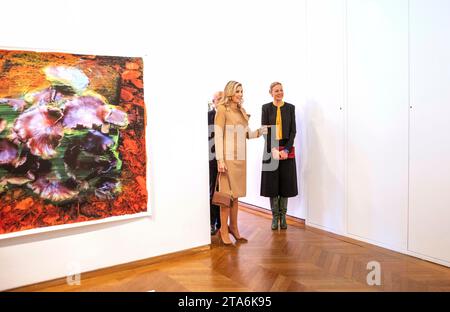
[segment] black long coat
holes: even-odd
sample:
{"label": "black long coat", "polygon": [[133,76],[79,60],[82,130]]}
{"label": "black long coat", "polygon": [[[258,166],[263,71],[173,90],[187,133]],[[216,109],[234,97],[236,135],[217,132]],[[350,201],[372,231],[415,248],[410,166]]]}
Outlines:
{"label": "black long coat", "polygon": [[[208,137],[210,157],[209,156],[210,166],[214,167],[214,165],[217,169],[217,161],[215,157],[215,146],[214,141],[215,133],[213,128],[209,128]],[[208,111],[208,125],[209,127],[213,127],[214,125],[214,121],[216,113],[215,109],[211,109],[213,110]]]}
{"label": "black long coat", "polygon": [[[262,105],[262,113],[261,124],[269,126],[268,134],[264,136],[265,140],[265,145],[263,157],[263,165],[261,179],[261,196],[268,197],[274,197],[278,196],[287,197],[293,197],[298,195],[298,191],[295,158],[278,161],[272,158],[271,147],[283,146],[288,150],[294,145],[294,141],[296,134],[295,106],[287,102],[280,108],[282,121],[282,140],[275,140],[275,129],[277,108],[272,102]],[[296,155],[299,153],[296,149]]]}

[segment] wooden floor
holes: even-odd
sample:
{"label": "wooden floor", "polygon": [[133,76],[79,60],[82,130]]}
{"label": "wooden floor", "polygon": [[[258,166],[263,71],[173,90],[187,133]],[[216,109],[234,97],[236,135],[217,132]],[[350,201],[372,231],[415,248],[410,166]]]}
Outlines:
{"label": "wooden floor", "polygon": [[[353,241],[313,229],[291,224],[286,231],[271,231],[269,218],[259,214],[240,211],[241,234],[249,239],[249,243],[230,247],[219,246],[217,238],[213,236],[211,249],[148,265],[126,267],[118,271],[107,269],[81,276],[81,286],[69,286],[60,280],[16,289],[15,291],[182,291],[344,291],[450,291],[450,269],[441,266],[370,245]],[[381,286],[368,286],[366,282],[367,271],[366,266],[369,261],[378,261],[381,265]]]}

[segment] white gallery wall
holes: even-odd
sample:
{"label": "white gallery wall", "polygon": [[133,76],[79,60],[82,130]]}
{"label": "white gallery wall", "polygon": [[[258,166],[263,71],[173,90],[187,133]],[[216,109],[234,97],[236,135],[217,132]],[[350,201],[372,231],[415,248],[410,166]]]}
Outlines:
{"label": "white gallery wall", "polygon": [[[65,276],[76,271],[83,272],[205,245],[210,244],[208,180],[207,105],[215,91],[222,89],[229,79],[243,82],[246,109],[251,115],[251,128],[260,127],[261,105],[269,101],[268,88],[273,79],[282,81],[286,89],[286,100],[296,104],[300,115],[305,94],[304,81],[305,65],[303,38],[291,40],[298,36],[299,26],[305,33],[305,1],[279,1],[276,5],[271,1],[257,1],[258,11],[254,9],[255,1],[208,1],[204,0],[178,1],[90,1],[88,7],[81,2],[73,0],[59,1],[57,7],[51,0],[33,1],[19,0],[2,4],[2,11],[9,12],[2,20],[4,26],[0,35],[0,47],[4,48],[126,56],[144,56],[144,84],[148,123],[149,190],[151,217],[88,226],[8,239],[0,240],[0,290],[7,289]],[[252,161],[255,167],[248,172],[259,180],[260,152],[264,140],[260,139],[249,142],[249,153],[257,155]],[[300,200],[291,202],[289,207],[296,215],[304,216],[306,210]],[[250,194],[253,181],[249,178],[248,184]],[[278,22],[275,28],[272,22],[275,18]],[[259,185],[255,195],[259,198]]]}
{"label": "white gallery wall", "polygon": [[[307,220],[307,224],[444,264],[450,265],[449,206],[450,151],[448,114],[450,71],[449,65],[450,4],[445,0],[360,0],[208,1],[204,0],[182,1],[89,1],[89,8],[76,0],[40,1],[15,0],[4,3],[0,47],[35,49],[92,54],[144,56],[144,79],[148,121],[149,194],[152,217],[142,218],[0,240],[0,290],[62,277],[73,272],[74,267],[83,272],[209,244],[208,155],[206,116],[207,104],[215,91],[222,89],[228,80],[241,81],[244,87],[245,108],[251,116],[250,127],[260,127],[261,105],[270,101],[268,89],[271,82],[278,80],[284,83],[285,100],[296,105],[298,130],[295,144],[298,150],[297,168],[300,195],[289,202],[288,213]],[[248,143],[247,197],[242,201],[269,209],[268,199],[259,196],[262,142],[261,138]]]}
{"label": "white gallery wall", "polygon": [[[282,82],[285,96],[284,101],[295,105],[296,111],[297,134],[294,143],[298,157],[296,157],[297,167],[297,179],[299,195],[288,200],[288,214],[305,220],[306,214],[306,206],[305,187],[302,170],[304,161],[303,146],[306,136],[306,130],[304,114],[304,106],[306,94],[306,44],[306,0],[298,0],[296,1],[281,1],[276,4],[270,1],[262,1],[257,4],[258,27],[248,26],[249,18],[248,14],[253,10],[254,2],[241,1],[240,8],[247,3],[246,18],[240,29],[251,29],[251,35],[245,38],[247,45],[258,47],[257,49],[251,48],[239,50],[239,59],[248,64],[242,80],[244,85],[245,109],[251,114],[250,127],[254,129],[261,127],[261,106],[273,100],[269,92],[270,84],[275,81]],[[270,210],[269,198],[260,196],[262,158],[265,139],[261,138],[254,140],[249,140],[247,147],[247,195],[239,201]],[[275,25],[270,21],[277,20]]]}
{"label": "white gallery wall", "polygon": [[208,154],[206,118],[207,100],[203,87],[208,79],[209,65],[202,65],[202,59],[208,52],[204,36],[198,34],[205,26],[198,13],[194,21],[183,13],[191,8],[182,2],[159,4],[154,9],[144,1],[91,1],[87,3],[76,1],[60,1],[56,6],[54,1],[9,1],[2,4],[2,12],[10,12],[4,16],[0,40],[0,47],[38,49],[93,54],[132,56],[144,56],[144,84],[148,123],[149,196],[152,213],[150,217],[83,227],[9,239],[0,241],[0,290],[57,278],[78,272],[83,272],[210,244],[208,180]]}
{"label": "white gallery wall", "polygon": [[305,174],[303,183],[306,187],[308,214],[306,219],[309,224],[339,233],[345,233],[345,213],[344,136],[344,61],[345,47],[344,43],[345,11],[344,0],[319,0],[307,2],[307,91],[304,121],[306,125],[306,145],[303,152],[305,161],[303,167]]}
{"label": "white gallery wall", "polygon": [[394,248],[406,248],[406,234],[408,187],[408,13],[408,0],[391,1],[387,0],[347,0],[347,7],[347,184],[347,195],[348,233],[360,237]]}

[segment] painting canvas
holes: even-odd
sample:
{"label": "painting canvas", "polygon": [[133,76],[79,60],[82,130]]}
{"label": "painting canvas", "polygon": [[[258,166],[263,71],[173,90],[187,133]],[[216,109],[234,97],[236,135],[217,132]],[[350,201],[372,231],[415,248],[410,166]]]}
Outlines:
{"label": "painting canvas", "polygon": [[52,229],[62,225],[83,224],[145,214],[147,209],[145,129],[145,112],[143,82],[143,58],[71,54],[64,53],[0,50],[0,238],[37,229]]}

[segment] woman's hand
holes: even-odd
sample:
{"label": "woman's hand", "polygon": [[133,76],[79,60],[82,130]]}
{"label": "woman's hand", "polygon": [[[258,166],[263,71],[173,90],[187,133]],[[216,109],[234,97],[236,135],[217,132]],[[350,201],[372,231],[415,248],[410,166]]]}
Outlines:
{"label": "woman's hand", "polygon": [[223,160],[219,160],[218,163],[218,172],[223,173],[224,173],[228,170],[227,169],[225,162]]}
{"label": "woman's hand", "polygon": [[276,160],[279,160],[280,158],[280,151],[279,153],[278,149],[274,148],[272,148],[272,158]]}
{"label": "woman's hand", "polygon": [[259,128],[258,132],[259,136],[263,135],[267,135],[268,133],[268,127],[265,125],[263,126],[260,128]]}
{"label": "woman's hand", "polygon": [[288,158],[288,154],[287,152],[283,150],[283,151],[280,152],[280,159],[283,160],[287,159]]}

